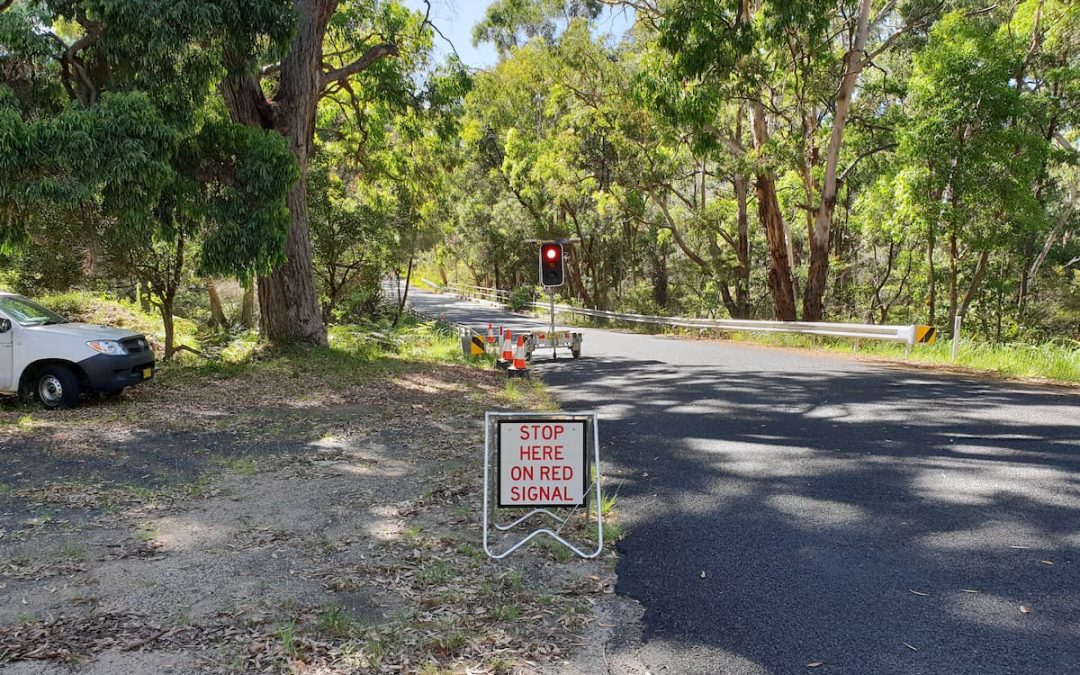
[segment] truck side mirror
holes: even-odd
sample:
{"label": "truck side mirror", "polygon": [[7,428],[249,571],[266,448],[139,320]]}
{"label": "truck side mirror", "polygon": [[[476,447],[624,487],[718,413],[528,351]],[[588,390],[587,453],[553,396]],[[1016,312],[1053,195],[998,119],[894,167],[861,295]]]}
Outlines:
{"label": "truck side mirror", "polygon": [[6,318],[0,318],[0,334],[6,333],[11,330],[12,325],[10,319]]}

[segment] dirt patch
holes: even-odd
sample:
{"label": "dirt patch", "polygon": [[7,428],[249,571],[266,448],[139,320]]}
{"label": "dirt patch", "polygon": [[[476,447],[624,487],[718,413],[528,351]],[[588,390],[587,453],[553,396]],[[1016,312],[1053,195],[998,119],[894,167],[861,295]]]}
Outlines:
{"label": "dirt patch", "polygon": [[[424,672],[432,670],[509,672],[565,662],[580,646],[595,617],[593,605],[613,589],[610,561],[566,560],[558,549],[535,546],[505,562],[491,562],[480,549],[481,411],[492,408],[537,409],[551,406],[537,389],[509,389],[495,373],[463,366],[402,366],[360,373],[339,387],[317,387],[324,379],[295,363],[275,363],[223,378],[185,373],[137,391],[117,405],[99,404],[55,415],[8,408],[0,416],[0,597],[0,664],[11,673],[202,672]],[[567,529],[584,537],[585,525],[575,519]]]}

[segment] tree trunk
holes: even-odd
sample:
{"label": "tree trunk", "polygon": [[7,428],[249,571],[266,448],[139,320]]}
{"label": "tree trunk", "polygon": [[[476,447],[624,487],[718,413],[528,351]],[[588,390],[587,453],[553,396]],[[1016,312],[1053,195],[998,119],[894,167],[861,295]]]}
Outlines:
{"label": "tree trunk", "polygon": [[288,202],[292,220],[284,250],[287,259],[285,263],[269,275],[258,280],[260,313],[260,324],[263,335],[272,341],[301,341],[323,346],[327,345],[326,329],[321,319],[315,286],[309,234],[305,184],[303,177],[289,192]]}
{"label": "tree trunk", "polygon": [[935,225],[931,223],[928,230],[927,254],[928,262],[928,319],[927,323],[931,326],[935,325],[936,315],[936,273],[934,259],[935,248],[936,246]]}
{"label": "tree trunk", "polygon": [[[796,319],[796,310],[791,261],[785,223],[779,205],[776,190],[775,178],[768,170],[756,174],[755,187],[758,204],[759,218],[765,231],[771,263],[768,273],[768,287],[773,298],[775,315],[778,320],[792,321]],[[761,150],[768,142],[768,131],[764,107],[760,101],[753,101],[751,105],[753,139],[755,149]]]}
{"label": "tree trunk", "polygon": [[165,297],[161,298],[159,308],[163,323],[164,331],[164,350],[163,361],[169,361],[175,353],[174,318],[173,314],[174,296],[167,293]]}
{"label": "tree trunk", "polygon": [[407,300],[408,293],[414,261],[414,255],[411,255],[409,261],[406,274],[404,291],[401,294],[395,317],[393,322],[393,326],[396,327],[404,310]]}
{"label": "tree trunk", "polygon": [[654,302],[658,307],[663,308],[667,306],[669,299],[669,275],[666,251],[661,251],[659,246],[650,251],[652,274],[652,294]]}
{"label": "tree trunk", "polygon": [[737,246],[736,253],[739,265],[737,272],[734,303],[736,308],[733,318],[750,319],[750,252],[748,218],[748,205],[749,177],[737,174],[733,182],[737,205]]}
{"label": "tree trunk", "polygon": [[764,227],[770,254],[771,263],[768,273],[768,287],[773,298],[775,315],[778,320],[789,321],[796,321],[796,309],[790,262],[787,251],[784,222],[777,199],[775,179],[767,174],[759,174],[756,179],[755,187],[758,201],[759,217]]}
{"label": "tree trunk", "polygon": [[274,341],[301,341],[325,346],[327,342],[326,330],[321,319],[314,279],[307,208],[305,175],[314,139],[316,109],[321,92],[329,82],[345,79],[367,68],[380,59],[398,54],[395,46],[386,44],[373,47],[351,65],[323,74],[323,41],[329,20],[337,8],[338,0],[296,0],[297,26],[289,51],[281,61],[277,90],[272,103],[266,100],[256,74],[246,58],[227,51],[225,62],[227,73],[222,84],[222,95],[233,121],[267,130],[273,129],[285,137],[298,165],[301,177],[286,196],[291,222],[284,248],[286,262],[268,276],[259,279],[260,326],[264,336]]}
{"label": "tree trunk", "polygon": [[959,282],[958,259],[958,245],[955,230],[950,233],[949,242],[949,306],[948,315],[950,333],[955,323],[955,319],[957,315],[958,305],[958,286]]}
{"label": "tree trunk", "polygon": [[971,303],[982,282],[987,265],[989,254],[989,250],[984,250],[980,255],[977,265],[970,284],[965,294],[958,307],[958,312],[961,317],[966,316]]}
{"label": "tree trunk", "polygon": [[227,328],[228,322],[221,300],[213,280],[208,278],[204,282],[208,295],[211,315],[210,326],[220,328]]}
{"label": "tree trunk", "polygon": [[803,320],[808,321],[821,321],[823,314],[823,300],[829,266],[829,250],[831,223],[837,200],[838,189],[837,170],[842,138],[854,87],[862,67],[864,50],[868,29],[871,0],[861,0],[854,42],[845,59],[845,71],[837,96],[832,128],[827,150],[821,202],[817,209],[813,231],[810,240],[810,253],[808,273],[803,305]]}
{"label": "tree trunk", "polygon": [[255,297],[254,284],[250,281],[244,285],[244,292],[242,298],[240,323],[246,329],[252,329],[256,328],[255,309]]}
{"label": "tree trunk", "polygon": [[140,279],[138,289],[139,302],[141,310],[145,313],[149,313],[152,309],[151,296],[151,288],[148,280],[144,279]]}

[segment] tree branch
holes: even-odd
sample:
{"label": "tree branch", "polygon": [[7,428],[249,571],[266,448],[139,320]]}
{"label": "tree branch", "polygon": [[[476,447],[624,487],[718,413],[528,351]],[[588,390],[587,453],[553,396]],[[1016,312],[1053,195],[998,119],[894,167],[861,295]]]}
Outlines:
{"label": "tree branch", "polygon": [[346,79],[365,70],[384,58],[391,56],[399,56],[399,51],[397,46],[391,43],[384,43],[369,48],[360,58],[345,66],[326,72],[322,73],[320,80],[320,89],[324,88],[331,83]]}
{"label": "tree branch", "polygon": [[[870,63],[878,56],[891,48],[895,43],[899,39],[916,28],[926,25],[926,20],[935,12],[940,10],[944,3],[937,3],[918,16],[910,19],[901,27],[882,42],[876,49],[864,54],[861,67],[865,67]],[[877,18],[879,21],[884,15],[880,14]]]}
{"label": "tree branch", "polygon": [[870,149],[861,153],[842,171],[837,180],[838,183],[843,183],[847,176],[856,166],[861,160],[872,155],[882,151],[893,149],[897,147],[897,143],[889,143],[884,145]]}

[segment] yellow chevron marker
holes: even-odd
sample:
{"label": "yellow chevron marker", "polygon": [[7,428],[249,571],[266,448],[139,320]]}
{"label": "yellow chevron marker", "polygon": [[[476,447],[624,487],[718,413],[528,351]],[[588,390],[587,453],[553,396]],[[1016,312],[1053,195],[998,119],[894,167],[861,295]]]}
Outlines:
{"label": "yellow chevron marker", "polygon": [[934,344],[936,341],[936,332],[934,326],[915,326],[915,332],[916,342],[926,344]]}
{"label": "yellow chevron marker", "polygon": [[485,348],[484,339],[478,335],[473,335],[471,339],[470,348],[470,355],[475,356],[479,356],[485,354]]}

